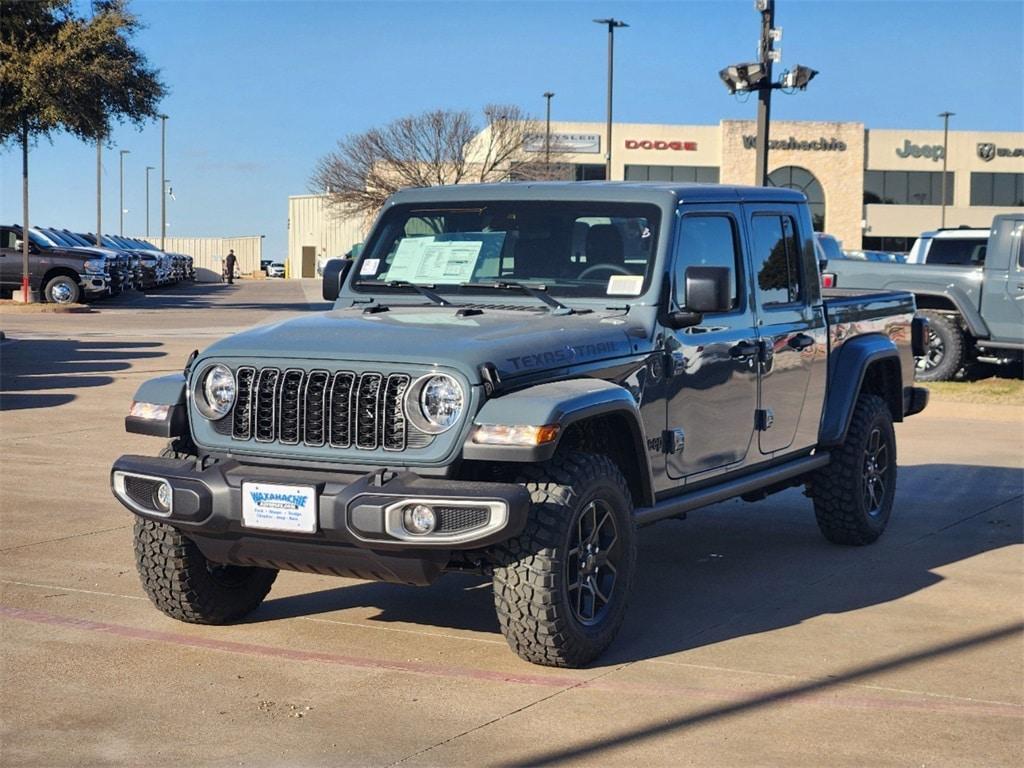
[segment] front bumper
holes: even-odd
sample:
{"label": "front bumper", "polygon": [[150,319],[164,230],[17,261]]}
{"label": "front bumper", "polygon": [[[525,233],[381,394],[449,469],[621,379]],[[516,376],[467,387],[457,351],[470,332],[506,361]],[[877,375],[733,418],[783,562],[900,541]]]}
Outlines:
{"label": "front bumper", "polygon": [[81,277],[81,283],[84,293],[87,297],[104,296],[110,291],[110,277],[104,273],[84,273]]}
{"label": "front bumper", "polygon": [[[317,572],[412,584],[428,584],[440,574],[454,551],[479,549],[518,535],[525,525],[530,501],[528,492],[521,485],[422,478],[408,471],[392,472],[382,469],[360,474],[248,465],[230,459],[199,470],[195,461],[126,455],[119,458],[111,469],[111,482],[115,497],[138,517],[163,521],[185,532],[212,562]],[[317,500],[317,529],[313,534],[247,528],[242,521],[242,484],[250,482],[313,486]],[[473,519],[474,525],[439,533],[415,536],[396,529],[396,512],[406,503],[425,503],[453,520]],[[172,490],[171,512],[165,514],[126,490],[126,477],[168,482]]]}

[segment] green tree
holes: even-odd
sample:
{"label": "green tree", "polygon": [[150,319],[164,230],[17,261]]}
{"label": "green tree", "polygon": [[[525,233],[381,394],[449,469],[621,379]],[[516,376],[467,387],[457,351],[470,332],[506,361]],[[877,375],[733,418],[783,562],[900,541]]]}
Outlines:
{"label": "green tree", "polygon": [[0,146],[20,144],[23,164],[23,290],[27,291],[29,210],[28,158],[31,144],[62,129],[84,140],[101,141],[110,134],[111,122],[129,122],[139,126],[158,115],[157,106],[167,91],[156,69],[149,66],[145,56],[130,43],[141,24],[128,9],[126,0],[95,0],[91,17],[79,16],[71,0],[0,0]]}

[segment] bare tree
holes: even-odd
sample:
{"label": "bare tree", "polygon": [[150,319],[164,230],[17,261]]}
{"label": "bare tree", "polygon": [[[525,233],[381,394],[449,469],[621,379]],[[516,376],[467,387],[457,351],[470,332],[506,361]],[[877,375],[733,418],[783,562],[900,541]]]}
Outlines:
{"label": "bare tree", "polygon": [[393,192],[403,188],[505,180],[511,177],[539,179],[550,178],[565,172],[559,159],[551,164],[539,163],[529,157],[524,146],[528,138],[543,134],[544,124],[527,116],[518,106],[491,104],[482,109],[486,127],[480,128],[467,111],[437,110],[398,119],[381,128],[376,128],[341,139],[336,148],[318,161],[310,181],[311,190],[328,193],[330,204],[346,215],[361,214],[371,218]]}

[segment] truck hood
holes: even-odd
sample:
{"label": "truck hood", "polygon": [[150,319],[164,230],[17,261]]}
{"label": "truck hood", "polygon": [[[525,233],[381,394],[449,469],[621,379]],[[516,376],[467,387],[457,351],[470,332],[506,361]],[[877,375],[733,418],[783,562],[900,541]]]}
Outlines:
{"label": "truck hood", "polygon": [[649,333],[620,310],[602,310],[584,314],[556,315],[541,311],[484,308],[483,313],[461,317],[456,314],[458,307],[392,306],[389,311],[365,314],[360,306],[307,315],[251,329],[216,342],[203,353],[202,358],[242,357],[275,360],[295,359],[331,361],[402,362],[459,368],[470,381],[479,381],[479,365],[492,362],[503,379],[584,363],[633,354]]}

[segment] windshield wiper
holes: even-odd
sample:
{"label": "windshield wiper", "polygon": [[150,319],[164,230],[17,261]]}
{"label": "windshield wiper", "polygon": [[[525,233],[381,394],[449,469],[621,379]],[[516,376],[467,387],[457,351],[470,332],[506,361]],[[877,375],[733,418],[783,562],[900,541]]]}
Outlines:
{"label": "windshield wiper", "polygon": [[376,281],[378,280],[362,280],[356,282],[356,285],[361,287],[365,286],[370,287],[377,285],[385,285],[389,287],[410,287],[439,306],[452,306],[452,303],[433,291],[429,287],[404,280]]}
{"label": "windshield wiper", "polygon": [[491,283],[483,283],[479,282],[463,283],[462,285],[468,287],[480,286],[498,289],[514,289],[519,290],[539,300],[547,306],[552,314],[561,315],[573,314],[577,311],[547,294],[547,286],[532,286],[516,281],[501,280]]}

